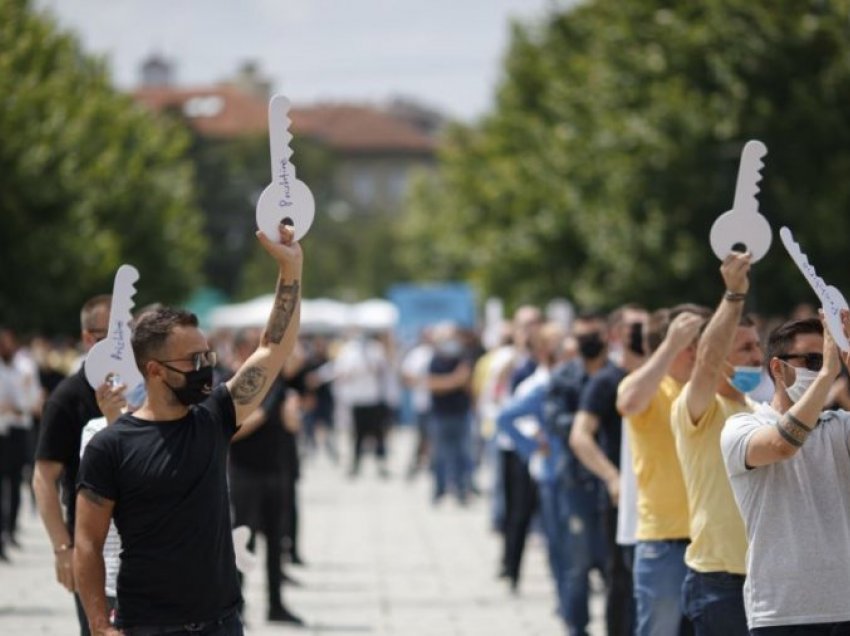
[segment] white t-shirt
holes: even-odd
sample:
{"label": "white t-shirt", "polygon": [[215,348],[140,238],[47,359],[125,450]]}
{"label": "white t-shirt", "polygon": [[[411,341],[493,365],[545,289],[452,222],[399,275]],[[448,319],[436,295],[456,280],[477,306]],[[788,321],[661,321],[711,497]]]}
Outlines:
{"label": "white t-shirt", "polygon": [[[116,598],[117,594],[117,579],[120,562],[121,543],[119,534],[113,520],[110,520],[110,525],[103,549],[103,555],[105,567],[105,596]],[[82,431],[80,455],[82,457],[86,446],[95,434],[107,426],[106,417],[100,417],[89,421]]]}
{"label": "white t-shirt", "polygon": [[424,343],[420,343],[414,347],[404,356],[401,367],[402,374],[412,380],[414,386],[410,386],[412,406],[417,413],[426,413],[430,408],[431,397],[428,385],[429,367],[433,354],[433,346]]}
{"label": "white t-shirt", "polygon": [[625,418],[623,418],[622,427],[620,457],[620,487],[618,505],[618,513],[616,539],[617,544],[623,546],[634,546],[637,542],[637,528],[638,520],[637,501],[638,489],[630,443],[629,428]]}
{"label": "white t-shirt", "polygon": [[749,545],[744,599],[750,628],[850,621],[850,413],[843,411],[825,411],[805,443],[791,459],[748,470],[745,463],[747,446],[752,435],[762,426],[774,426],[781,416],[769,404],[762,404],[752,413],[740,413],[728,419],[721,435],[721,448],[734,495],[745,524]]}
{"label": "white t-shirt", "polygon": [[374,405],[385,401],[384,376],[388,362],[382,346],[377,342],[369,339],[355,338],[344,344],[334,362],[335,378],[335,395],[344,403],[354,406]]}

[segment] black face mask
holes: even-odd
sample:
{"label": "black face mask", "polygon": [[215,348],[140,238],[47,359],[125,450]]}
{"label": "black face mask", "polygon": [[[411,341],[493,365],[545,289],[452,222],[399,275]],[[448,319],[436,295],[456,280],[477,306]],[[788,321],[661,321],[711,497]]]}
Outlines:
{"label": "black face mask", "polygon": [[213,378],[213,366],[205,366],[196,370],[185,372],[169,367],[172,370],[183,375],[185,379],[185,384],[181,387],[174,387],[167,383],[166,384],[171,390],[179,402],[185,406],[189,406],[200,403],[210,395]]}
{"label": "black face mask", "polygon": [[593,333],[576,337],[579,352],[582,358],[589,360],[597,358],[606,346],[601,337],[598,333]]}

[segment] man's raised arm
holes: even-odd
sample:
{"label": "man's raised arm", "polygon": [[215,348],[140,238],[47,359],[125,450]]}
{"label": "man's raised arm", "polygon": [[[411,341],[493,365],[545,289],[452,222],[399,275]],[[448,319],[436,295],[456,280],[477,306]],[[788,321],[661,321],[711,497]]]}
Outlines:
{"label": "man's raised arm", "polygon": [[237,422],[240,422],[259,406],[295,345],[299,329],[302,262],[302,254],[299,244],[295,241],[293,228],[280,224],[280,244],[271,241],[260,232],[256,232],[260,243],[279,265],[279,276],[273,306],[259,347],[245,362],[227,384],[235,406]]}
{"label": "man's raised arm", "polygon": [[710,320],[698,344],[695,364],[686,396],[686,404],[692,423],[698,422],[705,413],[713,401],[726,359],[731,352],[736,330],[742,316],[745,295],[749,288],[748,272],[750,268],[751,254],[732,252],[724,260],[720,269],[726,288],[723,298]]}
{"label": "man's raised arm", "polygon": [[665,338],[646,363],[626,377],[619,388],[616,406],[621,415],[630,416],[642,413],[648,408],[663,379],[668,372],[673,361],[680,352],[691,344],[698,334],[703,318],[692,312],[682,312],[670,324]]}

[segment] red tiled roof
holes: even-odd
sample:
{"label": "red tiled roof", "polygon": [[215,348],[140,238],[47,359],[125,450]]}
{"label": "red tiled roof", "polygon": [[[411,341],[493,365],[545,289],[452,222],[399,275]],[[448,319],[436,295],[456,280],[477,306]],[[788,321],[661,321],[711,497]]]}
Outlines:
{"label": "red tiled roof", "polygon": [[[313,106],[293,107],[290,113],[293,134],[314,138],[335,150],[345,152],[396,152],[418,154],[432,154],[435,149],[435,141],[410,123],[373,107],[357,105],[333,104],[322,104]],[[267,101],[233,86],[223,85],[205,88],[146,87],[136,90],[133,96],[138,102],[155,111],[174,109],[180,111],[191,126],[201,134],[213,137],[231,137],[256,134],[267,134]],[[185,110],[187,103],[196,105],[201,112],[194,116],[187,116]]]}
{"label": "red tiled roof", "polygon": [[[265,100],[230,86],[222,86],[203,88],[147,87],[136,90],[133,95],[136,100],[155,111],[170,109],[178,110],[186,119],[189,124],[202,135],[217,137],[230,137],[257,134],[267,134],[267,104]],[[215,114],[190,117],[185,115],[184,108],[192,99],[201,100],[205,98],[222,99],[220,111]]]}
{"label": "red tiled roof", "polygon": [[354,152],[363,151],[389,151],[419,153],[432,153],[435,148],[435,143],[430,137],[405,121],[372,107],[352,105],[335,105],[330,104],[308,107],[294,107],[290,112],[293,133],[315,138],[338,150]]}

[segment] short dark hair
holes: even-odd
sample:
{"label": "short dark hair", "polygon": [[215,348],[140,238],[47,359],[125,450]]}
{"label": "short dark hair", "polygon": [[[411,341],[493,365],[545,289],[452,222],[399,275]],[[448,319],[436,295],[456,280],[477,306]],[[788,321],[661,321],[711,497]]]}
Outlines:
{"label": "short dark hair", "polygon": [[81,309],[80,315],[81,327],[81,331],[90,331],[96,329],[97,326],[94,321],[95,315],[100,309],[105,308],[108,312],[111,306],[112,298],[111,294],[101,294],[91,298],[85,302]]}
{"label": "short dark hair", "polygon": [[196,315],[186,310],[167,307],[161,307],[150,311],[144,312],[135,324],[131,341],[134,355],[138,366],[143,375],[145,375],[145,365],[159,353],[167,340],[176,327],[198,327],[199,323]]}
{"label": "short dark hair", "polygon": [[650,352],[654,352],[659,347],[666,337],[669,327],[673,320],[681,314],[686,312],[695,314],[704,318],[706,322],[712,316],[712,311],[707,307],[692,303],[682,303],[669,308],[660,309],[652,313],[649,318],[647,330],[647,342]]}
{"label": "short dark hair", "polygon": [[805,318],[807,319],[794,320],[786,322],[773,330],[768,337],[766,352],[765,366],[771,376],[769,367],[770,361],[774,358],[788,353],[793,345],[795,340],[798,335],[812,334],[823,335],[823,326],[819,318]]}

